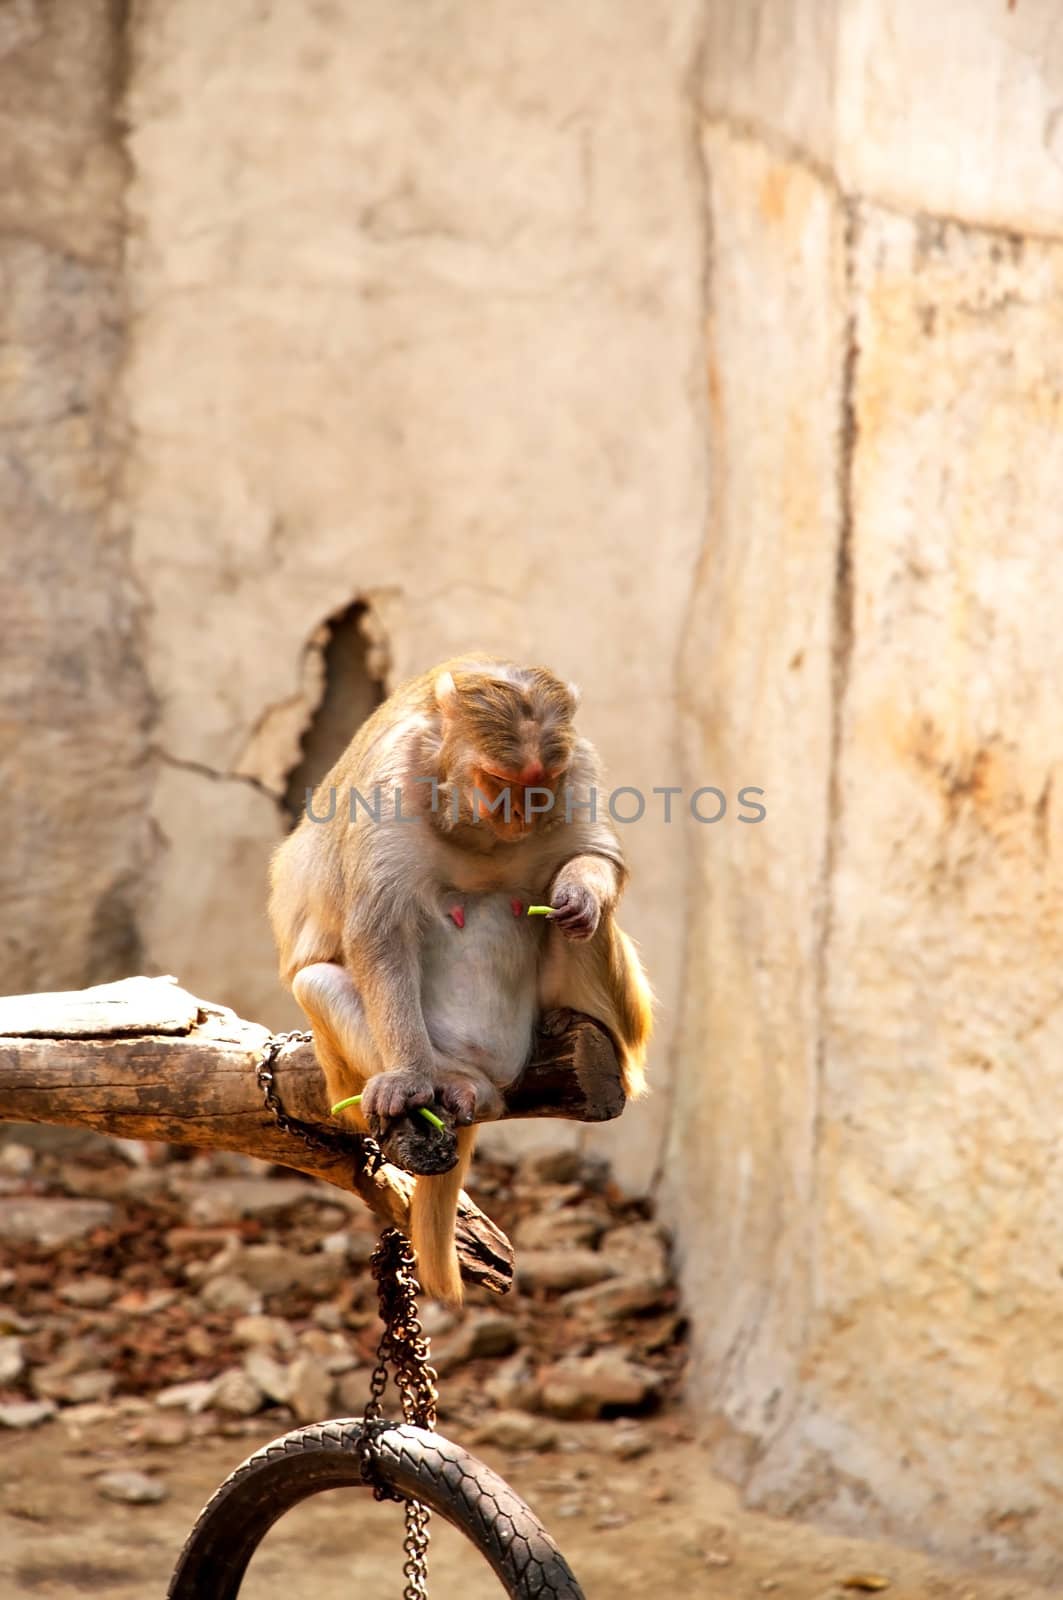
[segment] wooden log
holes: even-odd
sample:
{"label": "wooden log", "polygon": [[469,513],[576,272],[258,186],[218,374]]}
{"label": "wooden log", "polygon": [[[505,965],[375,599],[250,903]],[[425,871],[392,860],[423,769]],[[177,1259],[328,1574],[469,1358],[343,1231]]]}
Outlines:
{"label": "wooden log", "polygon": [[[172,978],[137,978],[82,991],[0,998],[0,1121],[40,1122],[89,1127],[113,1136],[232,1150],[299,1170],[359,1195],[381,1220],[406,1228],[413,1179],[389,1162],[370,1177],[361,1138],[330,1119],[324,1080],[310,1044],[294,1041],[283,1046],[273,1064],[276,1092],[286,1115],[307,1128],[308,1140],[282,1129],[265,1105],[256,1070],[270,1031],[183,991]],[[505,1117],[556,1116],[594,1122],[618,1115],[624,1102],[616,1057],[608,1034],[589,1018],[557,1014],[538,1039],[532,1061],[507,1094]],[[504,1233],[463,1193],[459,1209],[458,1251],[464,1277],[503,1294],[512,1281],[513,1249]]]}

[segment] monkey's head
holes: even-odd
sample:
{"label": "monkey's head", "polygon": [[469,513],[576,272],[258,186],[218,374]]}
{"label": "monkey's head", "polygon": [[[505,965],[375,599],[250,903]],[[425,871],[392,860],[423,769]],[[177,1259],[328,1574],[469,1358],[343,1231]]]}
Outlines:
{"label": "monkey's head", "polygon": [[[518,843],[551,818],[550,795],[556,796],[569,768],[576,739],[573,720],[578,701],[576,690],[542,667],[491,667],[441,672],[435,681],[435,697],[441,721],[440,779],[460,795],[459,820],[478,822],[500,840]],[[452,804],[440,808],[444,825],[453,821]]]}

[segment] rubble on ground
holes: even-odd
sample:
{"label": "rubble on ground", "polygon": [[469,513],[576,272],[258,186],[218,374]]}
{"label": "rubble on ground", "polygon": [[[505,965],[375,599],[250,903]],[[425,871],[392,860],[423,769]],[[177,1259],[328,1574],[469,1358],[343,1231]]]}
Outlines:
{"label": "rubble on ground", "polygon": [[[359,1414],[366,1402],[380,1329],[369,1261],[380,1226],[357,1198],[291,1172],[220,1152],[150,1151],[90,1135],[54,1150],[39,1134],[23,1143],[16,1128],[0,1147],[0,1429],[31,1427],[57,1418],[78,1435],[118,1414],[131,1439],[163,1450],[211,1432],[240,1433],[276,1417],[277,1431],[332,1415]],[[600,1159],[565,1150],[514,1162],[478,1160],[469,1189],[517,1244],[517,1284],[504,1299],[473,1288],[462,1311],[426,1303],[421,1312],[440,1378],[440,1413],[485,1440],[534,1451],[550,1447],[565,1422],[615,1423],[612,1449],[621,1457],[646,1447],[633,1418],[660,1408],[677,1393],[683,1358],[683,1326],[664,1236],[644,1202],[625,1199]],[[133,1500],[155,1494],[155,1484],[123,1484],[116,1473],[98,1491]]]}

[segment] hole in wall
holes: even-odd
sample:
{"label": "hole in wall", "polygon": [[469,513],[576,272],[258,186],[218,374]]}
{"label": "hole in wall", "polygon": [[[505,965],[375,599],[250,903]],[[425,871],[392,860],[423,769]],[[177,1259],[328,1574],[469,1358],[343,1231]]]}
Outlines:
{"label": "hole in wall", "polygon": [[358,601],[326,621],[327,635],[323,648],[324,694],[301,740],[301,759],[289,774],[284,797],[284,807],[293,825],[303,813],[307,788],[313,789],[327,774],[359,728],[385,698],[385,686],[369,667],[371,646],[364,627],[369,607]]}

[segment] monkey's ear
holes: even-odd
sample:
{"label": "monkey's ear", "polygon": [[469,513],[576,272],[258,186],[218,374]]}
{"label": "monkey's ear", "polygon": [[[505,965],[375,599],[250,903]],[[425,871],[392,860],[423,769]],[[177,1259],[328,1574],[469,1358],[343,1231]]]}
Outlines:
{"label": "monkey's ear", "polygon": [[457,709],[458,694],[452,674],[448,671],[444,671],[437,676],[434,683],[434,691],[436,703],[440,710],[447,714],[454,714]]}

